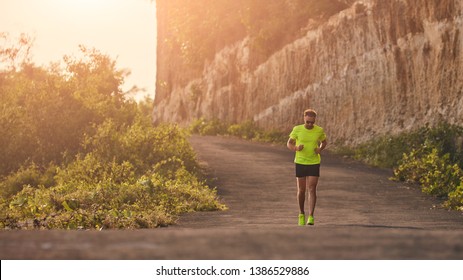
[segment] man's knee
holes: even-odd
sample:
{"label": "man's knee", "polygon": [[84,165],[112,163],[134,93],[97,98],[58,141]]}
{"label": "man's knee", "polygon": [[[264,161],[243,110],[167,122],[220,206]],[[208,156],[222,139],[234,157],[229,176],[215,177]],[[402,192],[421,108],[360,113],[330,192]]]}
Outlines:
{"label": "man's knee", "polygon": [[316,191],[317,185],[315,184],[311,185],[309,185],[308,188],[310,193],[316,193]]}

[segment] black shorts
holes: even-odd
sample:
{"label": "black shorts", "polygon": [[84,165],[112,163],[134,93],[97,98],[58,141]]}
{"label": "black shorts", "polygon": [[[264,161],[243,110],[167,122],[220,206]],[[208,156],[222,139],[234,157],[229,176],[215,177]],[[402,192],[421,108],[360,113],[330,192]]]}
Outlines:
{"label": "black shorts", "polygon": [[304,165],[295,163],[296,167],[295,169],[296,171],[296,177],[302,177],[311,176],[320,177],[320,164],[310,165]]}

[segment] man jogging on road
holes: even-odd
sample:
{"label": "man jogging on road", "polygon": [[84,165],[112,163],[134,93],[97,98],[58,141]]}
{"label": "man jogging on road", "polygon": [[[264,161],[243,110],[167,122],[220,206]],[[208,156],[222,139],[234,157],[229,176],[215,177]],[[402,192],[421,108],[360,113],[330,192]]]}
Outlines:
{"label": "man jogging on road", "polygon": [[297,198],[299,206],[299,217],[298,224],[301,226],[305,225],[305,213],[304,208],[306,191],[308,187],[309,194],[308,198],[309,208],[307,224],[314,225],[314,213],[316,201],[316,190],[320,173],[320,163],[321,159],[320,154],[322,150],[324,150],[327,145],[326,135],[322,127],[315,125],[317,113],[311,109],[304,110],[304,124],[298,125],[294,127],[290,135],[286,146],[291,150],[296,152],[294,161],[296,166],[297,188]]}

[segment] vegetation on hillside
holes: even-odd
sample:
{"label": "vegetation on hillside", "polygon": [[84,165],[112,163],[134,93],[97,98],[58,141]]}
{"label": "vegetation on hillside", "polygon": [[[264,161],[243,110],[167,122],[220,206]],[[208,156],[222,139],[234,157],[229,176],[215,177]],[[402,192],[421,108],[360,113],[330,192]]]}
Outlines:
{"label": "vegetation on hillside", "polygon": [[269,143],[282,144],[287,142],[288,135],[277,130],[267,131],[258,127],[253,121],[248,121],[238,124],[227,124],[222,122],[218,120],[208,120],[201,118],[193,122],[190,126],[190,132],[194,134],[205,135],[214,135],[233,136],[249,140],[264,142]]}
{"label": "vegetation on hillside", "polygon": [[355,147],[338,147],[337,153],[347,155],[371,165],[386,168],[392,168],[394,172],[394,180],[402,181],[419,185],[423,192],[443,198],[446,207],[463,211],[463,127],[441,122],[432,127],[423,127],[413,131],[394,136],[385,136],[377,138]]}
{"label": "vegetation on hillside", "polygon": [[30,60],[28,55],[32,40],[23,35],[16,43],[8,45],[7,34],[0,34],[4,44],[0,46],[0,103],[2,108],[0,112],[0,143],[2,150],[0,157],[0,228],[54,228],[77,229],[128,228],[149,228],[173,224],[178,214],[193,211],[223,209],[223,205],[218,201],[215,190],[211,190],[202,179],[192,148],[186,140],[187,132],[174,125],[152,126],[149,116],[152,100],[138,103],[128,98],[121,88],[127,73],[116,68],[116,62],[97,50],[81,47],[82,58],[64,57],[65,70],[56,64],[46,67],[35,66]]}

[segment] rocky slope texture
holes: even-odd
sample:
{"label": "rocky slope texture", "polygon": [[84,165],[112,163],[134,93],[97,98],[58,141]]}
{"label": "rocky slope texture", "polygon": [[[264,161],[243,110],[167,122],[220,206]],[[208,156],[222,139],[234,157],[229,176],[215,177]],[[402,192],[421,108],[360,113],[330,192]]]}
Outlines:
{"label": "rocky slope texture", "polygon": [[[200,117],[211,119],[217,118],[229,123],[236,123],[252,119],[261,127],[286,131],[302,120],[302,110],[311,107],[319,112],[318,123],[326,129],[331,140],[353,144],[362,142],[377,135],[392,134],[442,120],[459,124],[463,124],[463,42],[461,37],[463,29],[463,2],[459,0],[366,0],[362,1],[341,1],[346,6],[329,17],[310,17],[304,23],[302,36],[296,36],[282,47],[276,47],[273,53],[256,59],[255,37],[246,30],[227,40],[216,40],[214,57],[207,58],[195,68],[179,63],[179,52],[174,50],[168,51],[162,42],[168,41],[170,35],[166,30],[166,18],[162,16],[163,10],[162,0],[158,2],[158,38],[157,89],[153,114],[154,122],[170,122],[187,123]],[[282,22],[277,28],[284,30],[289,27]]]}

